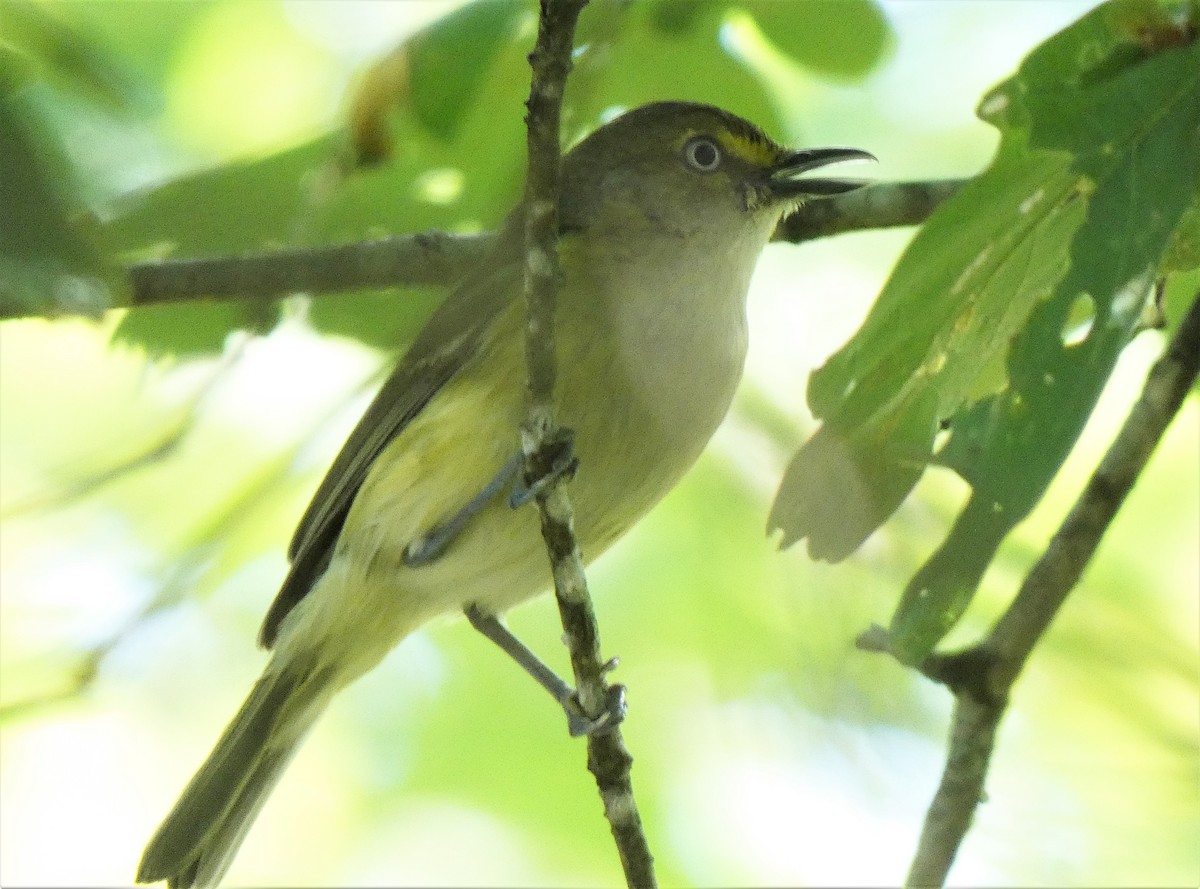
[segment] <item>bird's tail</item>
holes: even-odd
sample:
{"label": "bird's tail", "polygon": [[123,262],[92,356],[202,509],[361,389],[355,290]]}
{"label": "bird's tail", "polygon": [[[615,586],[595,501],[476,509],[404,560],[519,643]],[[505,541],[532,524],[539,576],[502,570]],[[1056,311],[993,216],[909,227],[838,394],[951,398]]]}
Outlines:
{"label": "bird's tail", "polygon": [[146,847],[137,872],[137,883],[167,881],[170,888],[214,887],[224,875],[248,829],[310,727],[325,708],[338,686],[330,668],[304,669],[293,663],[282,665],[277,657],[262,677]]}

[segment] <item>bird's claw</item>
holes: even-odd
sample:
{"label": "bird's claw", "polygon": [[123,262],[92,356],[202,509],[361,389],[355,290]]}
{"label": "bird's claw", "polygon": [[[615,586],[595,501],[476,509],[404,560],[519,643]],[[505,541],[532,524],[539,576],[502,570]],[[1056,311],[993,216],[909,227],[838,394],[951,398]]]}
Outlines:
{"label": "bird's claw", "polygon": [[624,720],[627,710],[626,694],[625,686],[619,684],[608,687],[606,704],[594,718],[582,713],[577,694],[573,692],[562,704],[568,720],[568,726],[571,737],[589,736],[610,731]]}
{"label": "bird's claw", "polygon": [[574,453],[574,430],[560,426],[555,432],[554,437],[546,442],[545,446],[550,452],[549,469],[545,474],[531,481],[519,474],[509,495],[508,501],[510,508],[516,509],[530,502],[549,487],[560,480],[569,480],[573,478],[580,464]]}

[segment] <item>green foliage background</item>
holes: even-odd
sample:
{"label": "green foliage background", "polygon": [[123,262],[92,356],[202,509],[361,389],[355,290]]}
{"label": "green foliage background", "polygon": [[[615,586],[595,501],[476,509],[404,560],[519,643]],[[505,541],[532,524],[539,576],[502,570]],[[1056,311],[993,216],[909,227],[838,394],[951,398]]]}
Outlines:
{"label": "green foliage background", "polygon": [[[117,885],[130,880],[141,846],[262,666],[253,631],[282,574],[289,531],[388,358],[418,327],[439,294],[367,293],[261,305],[247,302],[109,312],[96,321],[8,321],[0,329],[0,708],[0,884]],[[0,242],[2,301],[30,315],[93,311],[123,297],[118,263],[146,256],[216,254],[434,228],[471,231],[493,226],[520,191],[532,5],[250,3],[6,3],[0,21],[4,226]],[[860,324],[911,232],[877,232],[767,251],[751,302],[753,352],[746,387],[711,451],[675,493],[592,571],[607,648],[629,688],[636,786],[664,885],[887,884],[901,880],[940,768],[948,698],[887,659],[854,652],[851,641],[870,621],[887,622],[913,572],[932,554],[968,496],[950,472],[929,470],[894,518],[848,561],[833,567],[763,536],[771,501],[792,450],[812,432],[804,381]],[[959,884],[1195,885],[1200,874],[1198,559],[1197,404],[1192,399],[1019,688],[983,808],[951,879]],[[613,885],[619,872],[583,755],[538,691],[459,621],[418,633],[332,709],[301,754],[242,850],[229,884]],[[880,156],[879,179],[974,175],[992,160],[997,133],[974,117],[975,105],[1045,38],[1087,11],[1087,3],[1022,5],[684,0],[619,5],[595,1],[584,13],[567,121],[576,136],[613,108],[669,97],[717,102],[795,144],[854,144]],[[1044,500],[1004,543],[950,643],[969,641],[1000,611],[1120,422],[1162,338],[1144,333],[1127,348],[1084,436]],[[409,90],[385,117],[391,158],[349,173],[348,92],[405,38]],[[996,167],[1075,182],[1053,150],[1086,143],[1095,114],[1088,95],[1053,94],[1055,133],[1002,151]],[[535,649],[560,662],[554,609],[545,600],[513,613],[511,623]],[[952,224],[953,215],[909,253],[919,270],[953,242],[991,238]],[[1070,67],[1045,46],[1017,77],[1056,76]],[[1067,234],[1031,242],[1058,256],[1082,221],[1072,216]],[[1168,294],[1168,321],[1176,321],[1192,280]],[[1003,204],[1004,188],[978,180],[975,194]],[[1186,161],[1156,160],[1166,175],[1187,176]],[[996,391],[977,379],[967,403]]]}

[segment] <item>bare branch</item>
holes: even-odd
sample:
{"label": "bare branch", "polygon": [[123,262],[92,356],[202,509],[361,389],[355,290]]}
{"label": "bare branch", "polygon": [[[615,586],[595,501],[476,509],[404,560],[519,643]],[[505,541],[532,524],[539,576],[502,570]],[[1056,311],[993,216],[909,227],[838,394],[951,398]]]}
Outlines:
{"label": "bare branch", "polygon": [[452,284],[485,253],[493,237],[490,233],[468,235],[428,232],[354,243],[208,258],[159,260],[138,263],[128,267],[133,306],[232,297],[279,297],[298,292],[326,293],[366,288]]}
{"label": "bare branch", "polygon": [[924,221],[945,201],[958,192],[968,179],[876,183],[831,198],[810,201],[782,220],[774,233],[773,240],[799,243],[851,231],[917,225]]}
{"label": "bare branch", "polygon": [[1032,651],[1079,580],[1107,530],[1200,372],[1200,296],[1199,292],[1163,356],[1152,367],[1143,390],[1123,426],[1075,504],[988,637],[977,646],[958,653],[932,656],[921,666],[923,672],[946,683],[957,695],[948,756],[941,783],[928,812],[919,845],[905,885],[913,887],[942,886],[982,797],[997,728],[1007,706],[1010,691]]}

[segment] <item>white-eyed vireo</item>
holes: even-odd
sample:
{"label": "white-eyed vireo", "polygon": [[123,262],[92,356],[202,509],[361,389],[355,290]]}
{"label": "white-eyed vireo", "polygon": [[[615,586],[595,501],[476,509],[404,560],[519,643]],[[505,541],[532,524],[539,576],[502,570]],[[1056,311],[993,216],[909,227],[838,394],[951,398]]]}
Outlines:
{"label": "white-eyed vireo", "polygon": [[[352,433],[300,522],[290,547],[291,569],[264,623],[260,639],[273,655],[247,700],[147,846],[137,874],[139,883],[166,879],[172,887],[211,886],[219,882],[246,832],[301,740],[335,693],[372,668],[408,634],[438,614],[465,610],[490,637],[505,634],[494,616],[548,588],[550,577],[535,510],[520,506],[519,428],[526,411],[522,281],[523,229],[520,210],[510,216],[487,260],[461,283],[428,322]],[[588,559],[598,556],[671,489],[697,458],[727,411],[742,371],[746,346],[745,297],[752,272],[779,219],[804,198],[845,192],[858,183],[800,177],[820,165],[870,156],[854,149],[786,150],[747,121],[711,106],[662,102],[632,110],[593,132],[563,158],[560,201],[562,286],[556,303],[557,417],[572,432],[580,468],[571,488],[581,549]]]}

